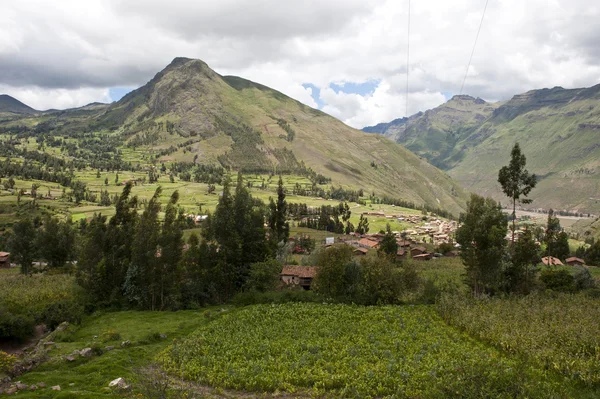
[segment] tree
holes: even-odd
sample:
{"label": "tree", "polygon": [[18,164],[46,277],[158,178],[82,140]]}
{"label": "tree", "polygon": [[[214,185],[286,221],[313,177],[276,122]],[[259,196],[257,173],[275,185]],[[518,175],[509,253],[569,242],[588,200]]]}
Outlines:
{"label": "tree", "polygon": [[470,200],[467,204],[467,212],[460,217],[461,226],[456,233],[456,240],[461,246],[461,257],[466,267],[466,280],[476,296],[486,292],[491,293],[502,285],[502,263],[504,252],[507,229],[506,219],[499,204],[489,198],[485,198],[472,194]]}
{"label": "tree", "polygon": [[269,226],[271,233],[271,237],[277,242],[287,242],[289,235],[289,224],[287,221],[287,206],[285,189],[281,175],[279,178],[277,192],[277,203],[270,197],[269,209],[270,213],[269,222]]}
{"label": "tree", "polygon": [[72,223],[70,219],[64,222],[59,221],[57,218],[46,216],[40,229],[36,237],[36,246],[39,252],[40,257],[46,261],[49,268],[58,268],[64,266],[66,262],[73,260],[74,256],[75,240],[75,231]]}
{"label": "tree", "polygon": [[14,224],[13,231],[8,241],[8,245],[11,251],[11,256],[14,261],[21,266],[21,273],[26,274],[30,274],[32,270],[32,265],[35,258],[36,250],[35,244],[36,232],[33,222],[29,219],[24,219]]}
{"label": "tree", "polygon": [[349,273],[348,269],[352,267],[353,257],[353,252],[352,247],[344,244],[339,246],[334,246],[321,250],[316,256],[316,264],[319,268],[314,280],[314,284],[316,291],[324,295],[334,298],[340,298],[346,296],[351,288],[354,284],[353,280],[357,280],[361,278],[359,273],[357,277],[354,273]]}
{"label": "tree", "polygon": [[158,217],[161,207],[159,200],[162,190],[159,185],[143,212],[135,229],[132,248],[131,261],[127,269],[127,273],[123,289],[127,299],[142,308],[153,310],[157,309],[160,292],[162,267],[161,267],[159,247],[160,225]]}
{"label": "tree", "polygon": [[395,257],[398,251],[398,244],[395,236],[392,232],[389,223],[386,226],[386,232],[381,242],[378,250],[380,253]]}
{"label": "tree", "polygon": [[532,201],[526,198],[532,189],[536,186],[537,180],[535,174],[530,174],[525,168],[526,162],[526,158],[521,152],[519,144],[516,142],[511,152],[511,159],[509,165],[501,168],[498,177],[498,181],[501,185],[504,193],[512,200],[513,209],[512,220],[512,244],[514,247],[515,239],[516,204],[517,202],[526,204]]}
{"label": "tree", "polygon": [[523,234],[519,236],[513,251],[511,262],[506,271],[506,278],[507,290],[510,292],[519,292],[527,295],[531,290],[534,282],[536,271],[535,265],[539,263],[540,255],[540,250],[532,231],[530,229],[526,229]]}
{"label": "tree", "polygon": [[260,292],[264,292],[276,289],[279,283],[280,275],[282,268],[282,264],[278,261],[274,259],[271,259],[264,262],[259,262],[251,264],[250,267],[249,277],[246,284],[247,288],[256,290]]}
{"label": "tree", "polygon": [[546,248],[545,255],[555,257],[563,260],[569,256],[570,251],[568,241],[568,235],[562,230],[559,219],[555,216],[554,212],[551,208],[549,211],[545,236]]}
{"label": "tree", "polygon": [[356,233],[360,234],[360,235],[368,233],[369,229],[369,225],[368,218],[366,218],[362,213],[359,220],[359,223],[356,229]]}
{"label": "tree", "polygon": [[107,248],[106,244],[107,238],[107,233],[106,217],[95,213],[91,220],[82,233],[82,240],[78,258],[76,277],[78,284],[82,286],[91,296],[96,301],[101,301],[104,296],[102,280],[100,273],[103,267],[99,267],[103,261]]}
{"label": "tree", "polygon": [[183,229],[182,231],[184,217],[182,212],[179,212],[176,206],[179,199],[179,194],[176,189],[172,194],[165,210],[165,215],[158,243],[160,252],[158,273],[160,281],[160,309],[163,310],[172,298],[176,287],[176,283],[179,279],[180,273],[179,264],[182,257],[183,245]]}

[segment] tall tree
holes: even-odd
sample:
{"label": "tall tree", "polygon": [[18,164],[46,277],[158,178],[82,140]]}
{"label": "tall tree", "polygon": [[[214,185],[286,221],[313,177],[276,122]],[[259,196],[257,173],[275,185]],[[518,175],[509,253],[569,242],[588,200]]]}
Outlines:
{"label": "tall tree", "polygon": [[533,200],[525,198],[536,185],[537,179],[535,174],[531,174],[525,169],[526,163],[526,157],[521,152],[519,144],[516,142],[511,152],[511,159],[509,165],[501,168],[498,177],[498,181],[501,185],[504,193],[512,200],[513,210],[512,219],[512,244],[514,247],[515,239],[515,230],[516,208],[517,202],[527,204]]}
{"label": "tall tree", "polygon": [[174,191],[172,194],[165,210],[165,215],[159,239],[159,245],[160,255],[159,259],[160,297],[160,309],[163,310],[174,293],[176,284],[180,277],[180,272],[179,265],[182,257],[183,245],[183,213],[178,211],[177,204],[179,197],[178,191]]}
{"label": "tall tree", "polygon": [[467,204],[467,212],[461,215],[460,220],[461,226],[456,233],[456,240],[461,246],[461,257],[466,267],[466,279],[476,296],[486,292],[492,292],[501,286],[503,273],[502,266],[507,228],[506,219],[499,204],[489,198],[485,198],[472,194],[470,200]]}
{"label": "tall tree", "polygon": [[159,198],[162,191],[160,185],[150,200],[140,218],[135,230],[130,263],[127,272],[126,280],[124,286],[125,295],[131,302],[136,303],[139,307],[154,310],[158,308],[160,296],[162,265],[160,259],[162,255],[159,250],[159,242],[160,230],[159,213],[161,209]]}
{"label": "tall tree", "polygon": [[105,296],[104,288],[100,276],[100,271],[102,262],[108,248],[106,247],[107,233],[106,217],[99,214],[95,214],[82,232],[81,245],[78,258],[76,276],[78,284],[82,286],[91,296],[96,303],[102,301]]}
{"label": "tall tree", "polygon": [[569,251],[568,244],[568,236],[562,230],[559,219],[555,215],[553,209],[550,209],[548,215],[546,230],[544,238],[546,245],[545,255],[561,259],[565,259],[568,255]]}
{"label": "tall tree", "polygon": [[63,222],[54,217],[46,216],[40,229],[36,237],[36,246],[42,259],[48,263],[48,268],[57,268],[65,265],[66,262],[73,260],[74,256],[75,240],[75,230],[70,219]]}
{"label": "tall tree", "polygon": [[9,238],[8,243],[11,253],[11,259],[20,265],[21,274],[30,274],[32,270],[32,265],[35,258],[36,250],[35,242],[36,236],[36,230],[31,219],[24,219],[14,224],[12,233]]}
{"label": "tall tree", "polygon": [[379,252],[387,255],[395,257],[398,251],[398,244],[394,235],[391,230],[389,222],[386,226],[386,232],[380,244],[379,248]]}
{"label": "tall tree", "polygon": [[135,229],[139,218],[137,213],[138,201],[136,196],[130,198],[133,182],[127,182],[115,204],[116,211],[114,216],[110,220],[107,227],[106,238],[106,249],[104,258],[98,268],[99,278],[103,297],[102,301],[112,302],[118,300],[121,296],[122,289],[131,258],[131,254],[133,239],[135,235]]}
{"label": "tall tree", "polygon": [[356,229],[356,233],[360,234],[364,234],[368,233],[369,229],[369,225],[368,218],[366,218],[362,213],[359,220],[359,223]]}
{"label": "tall tree", "polygon": [[516,292],[524,294],[528,294],[531,290],[536,273],[536,269],[535,265],[539,263],[540,257],[540,252],[539,245],[536,241],[532,231],[527,228],[519,237],[514,248],[510,266],[506,269],[506,287],[509,292]]}
{"label": "tall tree", "polygon": [[277,192],[277,200],[276,202],[270,197],[269,209],[270,213],[269,221],[269,225],[271,232],[271,236],[278,242],[287,242],[289,235],[289,224],[287,221],[287,206],[285,189],[281,175],[279,178]]}

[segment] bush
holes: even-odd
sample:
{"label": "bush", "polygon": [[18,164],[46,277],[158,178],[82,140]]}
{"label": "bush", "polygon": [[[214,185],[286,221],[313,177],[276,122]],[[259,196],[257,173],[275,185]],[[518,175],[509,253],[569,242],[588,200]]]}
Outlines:
{"label": "bush", "polygon": [[53,329],[61,323],[65,321],[72,323],[79,323],[84,315],[84,305],[78,301],[77,297],[70,297],[50,304],[42,313],[39,321],[47,325],[49,328]]}
{"label": "bush", "polygon": [[587,268],[581,267],[576,270],[576,271],[573,277],[575,286],[577,290],[582,290],[591,289],[596,287],[596,282]]}
{"label": "bush", "polygon": [[18,359],[14,356],[2,351],[0,351],[0,373],[9,373],[12,369],[17,360]]}
{"label": "bush", "polygon": [[32,336],[34,332],[34,328],[35,324],[33,318],[23,315],[14,315],[0,308],[0,339],[15,340],[21,342]]}
{"label": "bush", "polygon": [[548,289],[556,291],[565,292],[570,292],[574,291],[575,287],[574,278],[567,270],[563,269],[547,269],[543,270],[540,276],[540,280],[544,285]]}
{"label": "bush", "polygon": [[119,332],[115,330],[109,330],[101,334],[100,338],[103,343],[109,342],[112,341],[117,341],[121,340],[121,336]]}

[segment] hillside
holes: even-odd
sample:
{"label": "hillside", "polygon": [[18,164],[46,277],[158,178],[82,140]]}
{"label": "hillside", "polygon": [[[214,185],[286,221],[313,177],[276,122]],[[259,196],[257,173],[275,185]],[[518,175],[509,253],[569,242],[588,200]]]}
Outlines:
{"label": "hillside", "polygon": [[4,113],[25,114],[34,114],[38,112],[32,108],[23,103],[16,99],[8,95],[0,94],[0,114]]}
{"label": "hillside", "polygon": [[366,192],[445,209],[456,214],[461,211],[465,198],[464,191],[445,174],[404,148],[381,136],[367,134],[347,126],[335,118],[307,106],[265,86],[237,77],[219,75],[200,60],[177,58],[143,87],[129,93],[119,101],[108,106],[98,105],[72,110],[54,112],[41,118],[26,118],[17,122],[11,122],[10,126],[26,125],[37,126],[42,122],[55,134],[77,134],[81,131],[110,132],[112,138],[118,138],[124,151],[144,152],[143,159],[154,162],[195,162],[201,164],[221,165],[230,169],[259,173],[280,172],[311,176],[321,175],[330,180],[332,185]]}
{"label": "hillside", "polygon": [[408,118],[401,118],[388,123],[379,124],[373,127],[368,127],[361,129],[366,132],[379,133],[403,145],[418,155],[426,158],[433,164],[441,168],[445,169],[454,164],[459,156],[461,147],[456,145],[466,138],[484,121],[490,117],[499,104],[489,103],[479,98],[474,98],[467,95],[458,95],[453,97],[447,102],[433,109],[418,113]]}
{"label": "hillside", "polygon": [[576,89],[568,90],[557,88],[531,91],[514,97],[495,111],[493,115],[468,137],[465,141],[476,143],[449,173],[466,188],[502,199],[500,188],[496,182],[497,172],[503,165],[508,163],[511,148],[517,140],[527,158],[528,169],[538,175],[540,180],[531,195],[534,207],[565,209],[596,213],[600,211],[600,140],[600,85],[587,89]]}
{"label": "hillside", "polygon": [[510,151],[515,142],[519,142],[527,158],[528,169],[541,177],[538,186],[530,195],[534,200],[533,207],[562,209],[596,213],[600,211],[600,177],[599,173],[600,145],[600,85],[585,89],[565,89],[558,87],[551,89],[534,90],[514,97],[505,103],[490,104],[468,96],[455,96],[447,103],[437,108],[409,118],[409,122],[393,123],[385,128],[382,133],[397,140],[416,153],[429,159],[435,165],[446,171],[466,189],[491,196],[501,201],[505,199],[497,182],[497,171],[509,161]]}

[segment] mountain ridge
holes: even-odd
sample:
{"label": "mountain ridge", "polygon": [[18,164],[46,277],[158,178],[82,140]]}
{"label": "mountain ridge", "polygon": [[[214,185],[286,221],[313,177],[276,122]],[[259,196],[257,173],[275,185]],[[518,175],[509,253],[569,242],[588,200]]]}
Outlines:
{"label": "mountain ridge", "polygon": [[177,57],[146,84],[107,106],[101,105],[85,109],[60,111],[52,114],[49,133],[66,136],[83,131],[103,132],[120,141],[127,151],[143,151],[154,163],[177,162],[219,165],[232,170],[241,170],[247,173],[291,173],[323,176],[331,180],[331,185],[375,194],[433,208],[440,208],[456,215],[463,210],[467,195],[449,176],[404,148],[381,136],[371,135],[352,128],[319,110],[314,109],[264,85],[234,76],[221,76],[201,60]]}
{"label": "mountain ridge", "polygon": [[[454,99],[397,127],[391,126],[383,133],[420,155],[426,157],[435,165],[446,171],[465,188],[501,201],[506,200],[496,180],[498,169],[509,162],[510,150],[515,142],[519,142],[527,158],[527,168],[541,177],[537,187],[532,191],[533,207],[561,209],[575,211],[600,212],[600,203],[592,198],[600,198],[600,138],[596,132],[600,129],[600,84],[587,88],[565,89],[561,87],[532,90],[514,96],[506,102],[480,107],[474,101],[465,111],[474,118],[461,119],[456,111],[453,115],[459,123],[452,127],[437,116],[455,107],[451,103]],[[439,134],[437,143],[432,137],[431,131]],[[446,145],[440,152],[440,142]]]}

